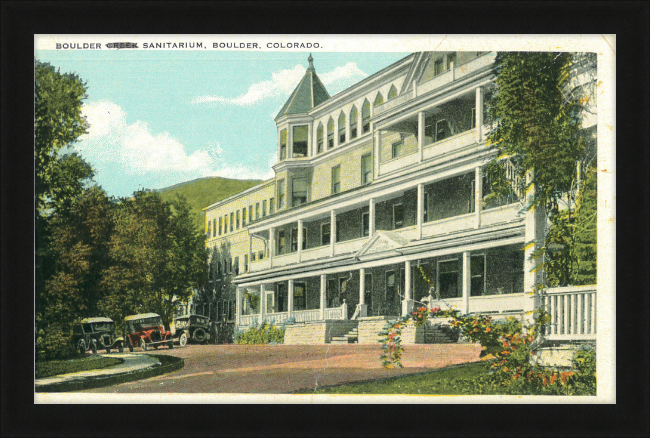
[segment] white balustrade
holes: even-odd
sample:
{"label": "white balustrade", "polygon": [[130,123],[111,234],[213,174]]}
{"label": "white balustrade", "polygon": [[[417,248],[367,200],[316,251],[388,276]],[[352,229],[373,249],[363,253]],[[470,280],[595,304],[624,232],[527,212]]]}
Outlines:
{"label": "white balustrade", "polygon": [[596,286],[579,286],[577,287],[562,287],[545,289],[541,295],[543,309],[551,314],[552,320],[546,328],[545,338],[549,340],[575,340],[596,339],[596,322],[597,318],[596,307]]}
{"label": "white balustrade", "polygon": [[270,269],[271,265],[270,261],[272,261],[268,258],[260,260],[253,261],[255,262],[250,263],[250,271],[253,272],[257,272],[265,270]]}
{"label": "white balustrade", "polygon": [[364,237],[356,239],[335,243],[335,254],[338,255],[356,252],[362,248],[364,244],[368,242],[368,237]]}
{"label": "white balustrade", "polygon": [[314,248],[308,249],[302,251],[302,262],[328,257],[330,256],[330,249],[329,245],[325,245],[327,246],[322,246]]}
{"label": "white balustrade", "polygon": [[435,221],[424,223],[422,229],[423,238],[431,237],[445,234],[467,229],[473,229],[475,222],[475,213],[469,213],[467,214],[461,215]]}
{"label": "white balustrade", "polygon": [[423,156],[423,160],[425,160],[444,157],[445,155],[449,155],[467,152],[475,148],[484,147],[483,145],[479,146],[482,140],[478,136],[477,128],[473,128],[442,140],[424,146]]}
{"label": "white balustrade", "polygon": [[519,219],[523,219],[523,214],[520,218],[518,214],[523,207],[518,203],[514,203],[494,208],[483,210],[481,213],[481,226],[487,226]]}
{"label": "white balustrade", "polygon": [[297,322],[304,322],[315,321],[320,319],[320,309],[312,309],[308,310],[294,311],[293,316]]}
{"label": "white balustrade", "polygon": [[326,308],[325,311],[325,319],[339,320],[344,319],[343,314],[343,310],[342,306],[340,307],[330,308]]}
{"label": "white balustrade", "polygon": [[298,264],[298,253],[290,253],[288,254],[281,255],[273,257],[273,268],[277,267],[286,266],[293,264]]}

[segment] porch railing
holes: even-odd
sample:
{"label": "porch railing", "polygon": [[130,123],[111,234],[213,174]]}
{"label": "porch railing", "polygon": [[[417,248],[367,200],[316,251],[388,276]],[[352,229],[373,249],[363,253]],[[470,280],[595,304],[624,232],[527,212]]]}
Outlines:
{"label": "porch railing", "polygon": [[[317,321],[321,320],[320,315],[320,309],[310,309],[308,310],[294,310],[292,316],[296,322],[304,322]],[[325,308],[325,319],[336,320],[342,320],[346,319],[347,313],[347,304],[345,303],[339,307],[329,308]],[[274,313],[267,313],[263,316],[265,321],[273,321],[277,324],[282,323],[288,319],[288,312],[276,312]],[[239,325],[240,327],[249,326],[254,323],[261,323],[260,314],[251,314],[249,315],[241,315]]]}
{"label": "porch railing", "polygon": [[547,325],[545,332],[545,338],[549,340],[583,340],[596,339],[597,325],[596,286],[581,286],[579,287],[563,287],[546,289],[541,295],[542,306],[552,317],[551,323]]}

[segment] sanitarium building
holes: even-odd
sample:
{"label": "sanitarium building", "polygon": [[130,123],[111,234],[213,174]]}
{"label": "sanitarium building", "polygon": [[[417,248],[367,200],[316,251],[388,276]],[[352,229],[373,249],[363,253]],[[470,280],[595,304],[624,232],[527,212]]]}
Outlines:
{"label": "sanitarium building", "polygon": [[543,212],[526,211],[521,181],[513,181],[513,196],[485,205],[484,201],[489,186],[482,169],[495,153],[485,143],[490,126],[484,101],[493,86],[495,52],[418,52],[410,55],[332,97],[318,77],[311,55],[305,74],[275,119],[277,127],[275,178],[204,208],[208,248],[217,248],[212,275],[219,300],[217,320],[234,320],[237,326],[246,327],[255,322],[295,320],[285,339],[286,343],[324,343],[358,328],[358,342],[374,342],[386,319],[412,311],[414,306],[454,306],[463,312],[488,313],[498,316],[520,315],[537,305],[537,296],[528,293],[540,279],[528,257],[536,245],[524,245],[543,236],[545,224]]}

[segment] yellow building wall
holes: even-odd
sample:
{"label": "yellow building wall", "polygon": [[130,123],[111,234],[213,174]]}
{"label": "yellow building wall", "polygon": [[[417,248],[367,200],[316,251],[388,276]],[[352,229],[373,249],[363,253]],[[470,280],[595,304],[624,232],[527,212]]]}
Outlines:
{"label": "yellow building wall", "polygon": [[341,191],[346,191],[361,185],[361,157],[365,154],[372,153],[372,142],[371,140],[358,146],[344,154],[338,155],[326,160],[314,167],[311,189],[312,189],[311,200],[318,200],[330,196],[332,183],[331,176],[333,167],[341,165]]}
{"label": "yellow building wall", "polygon": [[[380,162],[384,163],[392,159],[392,145],[396,142],[400,141],[400,133],[396,132],[387,132],[383,131],[381,136],[380,157]],[[402,154],[399,156],[401,157],[418,152],[417,136],[410,134],[403,139]]]}

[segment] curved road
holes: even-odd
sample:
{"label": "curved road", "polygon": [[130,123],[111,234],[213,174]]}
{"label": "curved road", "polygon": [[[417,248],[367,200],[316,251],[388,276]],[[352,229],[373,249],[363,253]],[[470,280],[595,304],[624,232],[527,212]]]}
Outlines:
{"label": "curved road", "polygon": [[438,344],[405,346],[402,369],[384,370],[380,365],[381,346],[352,344],[346,345],[274,345],[262,346],[240,345],[189,345],[183,348],[168,349],[163,347],[157,350],[156,354],[168,354],[185,359],[185,367],[179,371],[148,379],[84,391],[90,393],[286,393],[294,391],[351,382],[390,377],[421,372],[456,364],[477,361],[482,347],[478,344]]}

